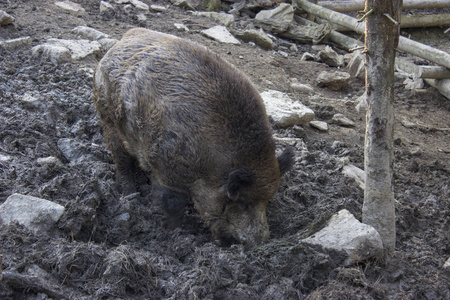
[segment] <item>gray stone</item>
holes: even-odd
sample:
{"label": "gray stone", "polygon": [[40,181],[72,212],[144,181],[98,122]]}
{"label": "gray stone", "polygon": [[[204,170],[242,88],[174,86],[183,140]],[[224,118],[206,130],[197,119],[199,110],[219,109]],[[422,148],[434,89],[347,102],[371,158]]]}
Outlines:
{"label": "gray stone", "polygon": [[219,13],[215,12],[194,12],[193,14],[198,16],[202,16],[210,18],[218,22],[227,27],[232,27],[232,29],[235,25],[235,19],[233,15],[224,13],[223,12]]}
{"label": "gray stone", "polygon": [[15,18],[4,11],[2,10],[0,10],[0,26],[9,25],[15,22]]}
{"label": "gray stone", "polygon": [[47,41],[47,44],[55,46],[64,47],[70,51],[72,60],[81,60],[85,59],[94,58],[99,55],[100,55],[101,51],[101,44],[96,41],[91,41],[82,39],[78,40],[74,40],[56,39],[52,38]]}
{"label": "gray stone", "polygon": [[238,40],[227,30],[225,26],[221,26],[219,25],[210,28],[206,30],[201,31],[202,34],[208,37],[218,41],[222,43],[236,44],[240,44],[239,40]]}
{"label": "gray stone", "polygon": [[57,145],[58,148],[61,152],[64,157],[69,161],[75,163],[86,161],[92,161],[97,160],[88,149],[86,145],[75,139],[66,138],[62,138],[58,140]]}
{"label": "gray stone", "polygon": [[22,37],[8,40],[0,42],[0,47],[1,47],[6,50],[13,50],[24,46],[29,47],[31,46],[31,39],[28,35],[27,37]]}
{"label": "gray stone", "polygon": [[117,39],[109,38],[103,38],[99,40],[98,41],[103,49],[106,51],[113,47],[118,41]]}
{"label": "gray stone", "polygon": [[319,130],[320,131],[328,131],[328,124],[326,123],[327,122],[314,120],[309,123],[312,127],[313,127]]}
{"label": "gray stone", "polygon": [[450,256],[445,263],[444,262],[443,268],[450,271]]}
{"label": "gray stone", "polygon": [[403,83],[405,85],[405,89],[410,90],[418,90],[423,89],[424,85],[424,83],[423,79],[419,78],[416,79],[406,78]]}
{"label": "gray stone", "polygon": [[139,13],[141,14],[137,14],[136,16],[139,23],[141,23],[141,24],[146,22],[147,20],[147,18],[144,13]]}
{"label": "gray stone", "polygon": [[59,159],[55,157],[51,156],[43,158],[38,158],[36,161],[37,164],[43,166],[45,165],[50,166],[60,165],[61,163]]}
{"label": "gray stone", "polygon": [[174,23],[175,28],[180,31],[183,31],[188,32],[189,30],[189,29],[186,25],[179,23]]}
{"label": "gray stone", "polygon": [[348,64],[348,71],[350,74],[352,78],[357,78],[364,79],[365,75],[365,61],[364,57],[361,53],[360,51],[355,51],[352,55],[350,60]]}
{"label": "gray stone", "polygon": [[149,11],[149,6],[143,2],[138,0],[130,0],[129,3],[130,3],[137,8],[143,10]]}
{"label": "gray stone", "polygon": [[331,48],[331,47],[327,46],[323,50],[318,53],[318,61],[325,63],[330,66],[333,67],[340,67],[344,65],[344,57],[336,52]]}
{"label": "gray stone", "polygon": [[256,20],[260,20],[269,19],[287,22],[289,23],[293,21],[294,19],[294,9],[291,4],[281,3],[279,6],[274,9],[270,10],[263,10],[258,13],[255,17]]}
{"label": "gray stone", "polygon": [[55,5],[67,12],[73,14],[77,16],[81,16],[81,15],[85,14],[85,9],[80,5],[76,3],[69,1],[62,1],[60,2],[55,2]]}
{"label": "gray stone", "polygon": [[356,107],[355,107],[359,114],[360,113],[365,113],[367,108],[367,92],[365,91],[361,96],[357,98],[356,103],[357,103]]}
{"label": "gray stone", "polygon": [[332,122],[337,125],[344,126],[353,127],[355,126],[355,122],[351,120],[344,115],[340,113],[336,113],[338,114],[334,114],[332,118]]}
{"label": "gray stone", "polygon": [[310,95],[312,95],[314,94],[314,90],[312,86],[308,84],[304,84],[297,82],[291,82],[290,85],[291,89],[292,89],[295,91]]}
{"label": "gray stone", "polygon": [[150,5],[150,9],[157,12],[163,12],[167,10],[168,9],[164,6],[160,5]]}
{"label": "gray stone", "polygon": [[309,108],[299,102],[295,102],[286,94],[279,91],[269,90],[261,93],[268,115],[274,120],[276,126],[283,127],[288,127],[296,125],[302,125],[307,124],[314,119],[314,112]]}
{"label": "gray stone", "polygon": [[39,233],[47,231],[57,222],[64,212],[64,207],[60,205],[47,200],[30,196],[18,194],[13,194],[7,198],[5,202],[0,207],[0,219],[4,224],[8,225],[13,222],[17,222],[35,233]]}
{"label": "gray stone", "polygon": [[239,38],[246,42],[253,42],[260,47],[267,50],[272,49],[273,49],[273,45],[274,45],[272,40],[265,32],[261,30],[249,29],[250,30],[238,31],[234,32],[234,35]]}
{"label": "gray stone", "polygon": [[100,4],[99,9],[101,13],[108,12],[112,12],[114,9],[114,7],[109,3],[105,1],[100,1]]}
{"label": "gray stone", "polygon": [[72,62],[71,53],[68,48],[61,46],[46,44],[38,45],[32,48],[32,58],[53,62],[51,63],[57,64],[63,62]]}
{"label": "gray stone", "polygon": [[90,40],[97,40],[105,38],[106,38],[110,37],[106,34],[93,28],[86,26],[78,26],[72,30],[74,31],[73,32],[77,34],[77,35]]}
{"label": "gray stone", "polygon": [[0,162],[7,162],[12,160],[12,157],[8,155],[0,154]]}
{"label": "gray stone", "polygon": [[345,251],[348,256],[344,263],[346,265],[350,265],[367,259],[373,257],[381,258],[383,254],[383,245],[380,234],[371,226],[359,222],[349,211],[344,209],[331,217],[326,227],[307,238],[302,241],[306,243],[320,245],[326,248],[334,249],[340,251]]}
{"label": "gray stone", "polygon": [[307,52],[303,53],[303,54],[301,58],[301,61],[313,61],[315,60],[315,56],[312,54],[308,52]]}
{"label": "gray stone", "polygon": [[349,73],[345,72],[337,71],[331,72],[323,71],[318,75],[317,79],[317,83],[319,87],[327,87],[332,90],[337,91],[339,91],[343,89],[348,83],[350,79],[351,78]]}
{"label": "gray stone", "polygon": [[343,167],[342,173],[346,176],[351,178],[355,180],[359,187],[364,190],[365,188],[365,171],[351,164],[348,164]]}

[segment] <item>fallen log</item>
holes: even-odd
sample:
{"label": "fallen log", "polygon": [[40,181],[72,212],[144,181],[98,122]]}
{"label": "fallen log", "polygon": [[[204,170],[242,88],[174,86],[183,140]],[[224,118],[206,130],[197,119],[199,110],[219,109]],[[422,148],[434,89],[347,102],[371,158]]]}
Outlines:
{"label": "fallen log", "polygon": [[410,28],[427,27],[431,27],[446,26],[450,25],[450,14],[435,14],[433,15],[402,15],[401,24],[400,23],[401,28]]}
{"label": "fallen log", "polygon": [[421,78],[440,79],[449,79],[450,77],[450,70],[444,67],[436,66],[418,66],[414,73],[414,77],[417,78]]}
{"label": "fallen log", "polygon": [[[358,22],[358,20],[354,18],[311,3],[305,0],[294,0],[293,2],[296,7],[300,8],[321,18],[326,19],[333,23],[347,27],[359,33],[363,34],[365,30],[365,22]],[[450,68],[450,54],[421,43],[409,39],[402,36],[400,36],[398,49],[443,66]]]}
{"label": "fallen log", "polygon": [[[319,1],[319,5],[335,11],[342,12],[348,12],[364,10],[364,6],[365,2],[364,0],[355,0],[351,1]],[[402,9],[414,9],[437,8],[450,8],[450,0],[429,0],[425,1],[421,0],[404,0]]]}
{"label": "fallen log", "polygon": [[[351,52],[356,48],[364,46],[364,42],[358,40],[350,37],[334,30],[331,30],[328,40],[342,49]],[[314,25],[316,25],[316,23],[300,17],[298,16],[294,16],[295,21],[300,24],[303,25],[309,26]]]}
{"label": "fallen log", "polygon": [[[450,26],[450,14],[437,14],[433,15],[402,15],[400,27],[404,29],[405,28],[414,28],[433,27],[446,26]],[[343,26],[335,25],[334,24],[333,29],[337,31],[349,31],[352,29]],[[320,25],[322,19],[316,20]]]}
{"label": "fallen log", "polygon": [[267,31],[271,32],[276,35],[303,43],[311,43],[316,44],[320,42],[328,37],[331,31],[331,25],[327,24],[317,24],[313,22],[314,26],[306,26],[296,25],[295,22],[289,22],[269,19],[265,19],[261,20],[255,19],[253,24],[257,27],[261,28]]}

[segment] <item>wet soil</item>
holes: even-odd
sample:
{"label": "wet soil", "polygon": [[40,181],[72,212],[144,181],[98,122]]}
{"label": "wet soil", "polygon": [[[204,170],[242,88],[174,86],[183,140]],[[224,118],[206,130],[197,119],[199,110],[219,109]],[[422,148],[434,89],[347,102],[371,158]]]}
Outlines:
{"label": "wet soil", "polygon": [[[122,197],[114,181],[115,171],[109,154],[104,145],[100,125],[91,100],[92,74],[96,61],[67,63],[56,65],[31,59],[31,46],[10,51],[0,49],[0,203],[15,192],[48,199],[65,207],[65,213],[52,231],[36,235],[17,224],[0,227],[0,244],[1,264],[0,298],[5,299],[450,299],[450,274],[442,268],[450,253],[450,180],[450,101],[431,88],[419,94],[404,89],[401,78],[397,78],[395,102],[396,117],[394,159],[397,238],[396,253],[387,261],[370,260],[348,267],[342,267],[343,254],[303,244],[299,241],[322,228],[331,215],[345,207],[360,220],[364,193],[353,180],[342,175],[343,164],[347,161],[363,169],[365,115],[355,110],[356,98],[364,92],[364,81],[355,78],[343,91],[337,92],[315,86],[315,79],[321,71],[334,69],[320,63],[299,61],[303,52],[317,53],[311,45],[297,44],[298,51],[291,50],[285,41],[278,40],[277,48],[289,54],[285,57],[276,51],[266,51],[246,43],[239,45],[220,44],[201,35],[200,30],[216,25],[214,21],[193,15],[164,1],[143,2],[168,6],[168,11],[146,13],[147,21],[139,22],[134,8],[129,14],[119,10],[109,15],[99,14],[99,1],[77,0],[87,11],[83,16],[68,15],[54,6],[53,1],[0,1],[0,8],[17,18],[14,25],[0,27],[0,39],[31,36],[33,46],[43,43],[48,37],[75,39],[72,28],[85,24],[118,39],[129,28],[140,26],[172,34],[202,43],[234,64],[248,75],[260,90],[277,89],[313,108],[317,120],[330,121],[334,113],[342,113],[356,121],[356,127],[350,128],[331,124],[328,132],[320,132],[308,126],[273,130],[282,150],[288,143],[296,146],[297,161],[292,171],[284,176],[278,193],[269,205],[268,214],[271,237],[268,243],[252,250],[244,250],[242,246],[219,247],[191,205],[187,207],[182,225],[174,230],[163,225],[165,218],[162,209],[148,198],[149,187],[142,186],[141,195]],[[445,51],[450,51],[448,38],[440,28],[408,31],[412,36],[419,34],[422,40],[431,30],[438,41],[429,42]],[[292,91],[289,86],[291,77],[314,86],[316,94],[311,97]],[[61,144],[68,141],[78,152],[77,157],[67,157],[61,150]],[[184,23],[191,31],[185,32],[176,31],[173,23]],[[236,24],[240,29],[251,19],[243,15]],[[41,163],[38,158],[57,157],[55,163]],[[404,127],[401,120],[413,122],[418,126]]]}

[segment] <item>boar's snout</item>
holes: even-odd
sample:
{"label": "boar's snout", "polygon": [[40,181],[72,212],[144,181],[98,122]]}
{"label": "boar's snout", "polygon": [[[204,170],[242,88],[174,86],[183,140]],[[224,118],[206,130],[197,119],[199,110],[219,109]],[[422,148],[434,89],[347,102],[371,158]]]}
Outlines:
{"label": "boar's snout", "polygon": [[265,205],[250,206],[250,208],[242,208],[242,205],[237,204],[235,205],[230,205],[224,215],[226,220],[215,231],[213,227],[213,233],[220,242],[222,246],[229,246],[233,244],[243,244],[246,249],[251,249],[268,241],[270,234],[265,211]]}

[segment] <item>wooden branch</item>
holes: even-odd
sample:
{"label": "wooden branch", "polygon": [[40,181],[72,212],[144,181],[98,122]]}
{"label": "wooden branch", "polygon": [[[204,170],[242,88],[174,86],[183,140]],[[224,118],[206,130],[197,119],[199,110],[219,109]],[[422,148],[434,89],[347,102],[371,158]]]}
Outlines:
{"label": "wooden branch", "polygon": [[[340,12],[344,12],[359,11],[364,10],[364,0],[355,0],[351,1],[319,1],[318,5]],[[426,0],[428,1],[420,0],[403,0],[403,9],[413,9],[436,8],[450,8],[450,0]]]}
{"label": "wooden branch", "polygon": [[[450,14],[437,14],[433,15],[402,15],[400,27],[402,28],[412,28],[427,27],[450,26]],[[346,27],[334,24],[333,29],[337,31],[350,31],[352,30]],[[320,24],[321,23],[320,19],[315,21]]]}
{"label": "wooden branch", "polygon": [[297,41],[303,43],[311,43],[316,44],[320,42],[324,39],[328,37],[331,31],[331,26],[328,24],[317,24],[313,22],[314,26],[302,26],[298,25],[294,22],[290,23],[289,22],[267,19],[260,20],[254,19],[254,25],[279,36]]}
{"label": "wooden branch", "polygon": [[[359,33],[364,33],[365,29],[365,22],[358,22],[355,18],[312,4],[305,0],[293,0],[293,2],[298,7],[321,18],[326,19],[333,23],[347,27]],[[443,66],[450,68],[450,54],[421,43],[400,36],[398,49]]]}
{"label": "wooden branch", "polygon": [[443,79],[450,78],[450,70],[444,67],[436,66],[418,66],[414,73],[414,77],[417,78],[424,78],[439,79]]}
{"label": "wooden branch", "polygon": [[450,14],[438,14],[434,15],[402,15],[401,22],[401,28],[410,28],[427,27],[442,26],[446,26],[450,25]]}
{"label": "wooden branch", "polygon": [[426,82],[437,89],[439,92],[447,98],[450,99],[450,79],[444,79],[440,80],[434,79],[425,79],[425,83]]}

